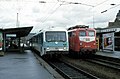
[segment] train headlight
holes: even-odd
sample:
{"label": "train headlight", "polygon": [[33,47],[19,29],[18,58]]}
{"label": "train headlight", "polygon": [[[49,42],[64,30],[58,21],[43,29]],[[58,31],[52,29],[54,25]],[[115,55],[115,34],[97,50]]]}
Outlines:
{"label": "train headlight", "polygon": [[96,43],[93,44],[96,45]]}
{"label": "train headlight", "polygon": [[82,43],[79,44],[82,45]]}
{"label": "train headlight", "polygon": [[47,50],[49,50],[49,47],[47,47]]}
{"label": "train headlight", "polygon": [[48,52],[50,48],[48,47],[46,49]]}
{"label": "train headlight", "polygon": [[68,48],[64,47],[63,49],[66,50]]}

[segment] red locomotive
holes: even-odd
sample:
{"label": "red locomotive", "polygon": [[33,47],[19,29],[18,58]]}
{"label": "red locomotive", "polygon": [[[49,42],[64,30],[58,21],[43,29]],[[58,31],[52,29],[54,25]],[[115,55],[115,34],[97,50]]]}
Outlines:
{"label": "red locomotive", "polygon": [[80,56],[80,55],[91,54],[95,54],[97,49],[96,40],[96,30],[92,28],[87,27],[89,26],[81,25],[76,25],[75,27],[71,27],[68,29],[69,43],[69,50],[70,54],[74,55],[73,54]]}

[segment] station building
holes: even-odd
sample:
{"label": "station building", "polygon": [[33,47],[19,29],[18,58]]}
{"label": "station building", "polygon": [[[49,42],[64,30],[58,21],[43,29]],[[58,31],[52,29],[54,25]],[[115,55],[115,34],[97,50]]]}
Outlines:
{"label": "station building", "polygon": [[112,52],[116,51],[120,51],[120,9],[116,16],[116,20],[115,18],[114,22],[110,22],[108,23],[108,27],[106,28],[98,28],[96,29],[97,33],[97,38],[99,43],[98,46],[99,50]]}

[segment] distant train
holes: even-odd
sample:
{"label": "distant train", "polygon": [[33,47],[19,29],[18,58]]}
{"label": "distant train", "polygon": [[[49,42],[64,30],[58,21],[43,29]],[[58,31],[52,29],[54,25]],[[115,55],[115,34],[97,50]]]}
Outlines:
{"label": "distant train", "polygon": [[42,30],[37,34],[33,36],[30,40],[31,47],[40,52],[39,54],[42,56],[48,55],[52,56],[53,55],[68,54],[69,50],[69,49],[68,34],[67,29],[56,27],[57,28],[54,27],[50,28],[49,28]]}
{"label": "distant train", "polygon": [[71,27],[68,29],[69,45],[69,52],[70,54],[79,56],[82,55],[95,54],[97,49],[96,40],[96,33],[95,29],[91,28],[87,27],[89,26],[79,25],[75,25],[77,26]]}

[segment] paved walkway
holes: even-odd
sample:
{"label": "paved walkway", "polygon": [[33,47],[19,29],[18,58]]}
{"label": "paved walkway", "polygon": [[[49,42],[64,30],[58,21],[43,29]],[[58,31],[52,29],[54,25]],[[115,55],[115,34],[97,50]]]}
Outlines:
{"label": "paved walkway", "polygon": [[22,53],[22,54],[14,52],[5,54],[5,56],[1,57],[0,58],[0,79],[54,79],[52,75],[43,67],[42,67],[31,52],[32,51],[27,51],[26,53]]}
{"label": "paved walkway", "polygon": [[100,51],[95,54],[105,56],[111,57],[118,58],[120,59],[120,51],[108,52]]}

